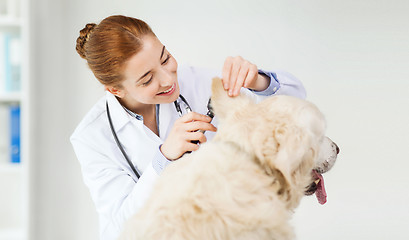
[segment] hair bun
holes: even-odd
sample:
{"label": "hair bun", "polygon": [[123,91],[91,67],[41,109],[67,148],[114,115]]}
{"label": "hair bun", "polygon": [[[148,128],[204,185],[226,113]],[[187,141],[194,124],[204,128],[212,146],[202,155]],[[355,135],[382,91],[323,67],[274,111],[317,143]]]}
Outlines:
{"label": "hair bun", "polygon": [[85,59],[86,59],[85,45],[89,38],[92,31],[97,25],[98,24],[93,23],[89,23],[80,31],[80,35],[77,39],[76,44],[76,50],[81,57]]}

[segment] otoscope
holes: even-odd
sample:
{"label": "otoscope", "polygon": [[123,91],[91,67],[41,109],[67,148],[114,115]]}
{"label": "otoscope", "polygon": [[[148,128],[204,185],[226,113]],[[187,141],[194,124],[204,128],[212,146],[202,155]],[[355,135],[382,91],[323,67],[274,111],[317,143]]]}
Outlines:
{"label": "otoscope", "polygon": [[[207,105],[208,112],[205,114],[208,116],[212,119],[214,118],[214,114],[212,105],[211,104],[211,99],[210,97]],[[200,142],[197,140],[195,140],[190,142],[197,144]],[[203,130],[197,130],[200,132],[205,133],[205,131]],[[191,153],[189,152],[188,152],[186,153]]]}

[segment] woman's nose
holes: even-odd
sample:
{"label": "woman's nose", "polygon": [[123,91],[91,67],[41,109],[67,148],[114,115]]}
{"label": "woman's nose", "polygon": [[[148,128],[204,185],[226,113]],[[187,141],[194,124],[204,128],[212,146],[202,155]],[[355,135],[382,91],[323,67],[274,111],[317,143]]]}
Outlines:
{"label": "woman's nose", "polygon": [[168,86],[173,84],[173,81],[171,72],[166,70],[162,70],[159,77],[161,86]]}

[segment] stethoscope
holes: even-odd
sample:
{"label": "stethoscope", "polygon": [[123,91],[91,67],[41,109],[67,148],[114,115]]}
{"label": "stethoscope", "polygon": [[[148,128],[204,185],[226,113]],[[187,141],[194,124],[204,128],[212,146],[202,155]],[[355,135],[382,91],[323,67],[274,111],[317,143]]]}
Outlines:
{"label": "stethoscope", "polygon": [[[185,110],[185,114],[191,112],[192,110],[189,104],[185,98],[180,94],[178,99],[174,101],[174,105],[179,115],[179,117],[183,116],[184,114],[182,110],[184,109]],[[183,108],[181,108],[181,103],[183,106]]]}
{"label": "stethoscope", "polygon": [[[127,162],[138,179],[140,178],[140,175],[136,168],[129,158],[124,149],[118,138],[113,125],[108,105],[108,103],[106,100],[106,107],[107,115],[110,126],[111,131],[117,145]],[[178,100],[174,101],[174,105],[180,117],[181,116],[182,116],[192,111],[192,110],[189,104],[185,98],[180,94]],[[210,101],[209,99],[208,108],[209,110],[207,114],[208,116],[213,117],[213,113],[211,110]],[[183,111],[184,109],[185,113]]]}

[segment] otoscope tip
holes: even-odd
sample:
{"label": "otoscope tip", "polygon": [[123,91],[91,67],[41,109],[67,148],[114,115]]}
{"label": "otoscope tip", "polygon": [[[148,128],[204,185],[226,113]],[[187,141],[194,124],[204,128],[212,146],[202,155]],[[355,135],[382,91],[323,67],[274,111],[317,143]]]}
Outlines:
{"label": "otoscope tip", "polygon": [[207,105],[208,112],[207,113],[207,115],[212,118],[214,117],[214,115],[213,108],[211,104],[211,99],[210,97]]}

